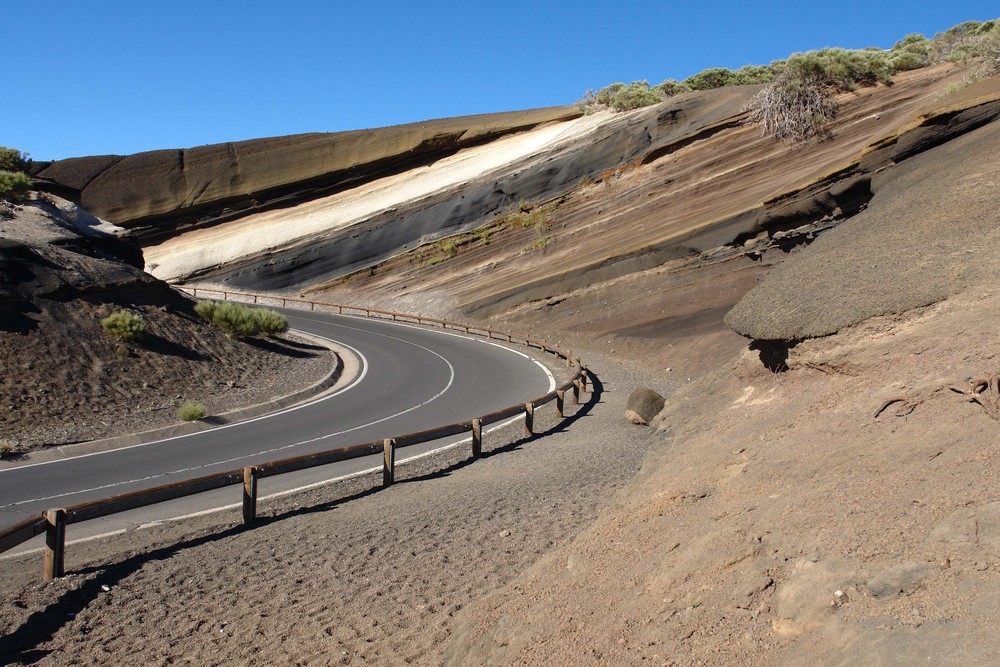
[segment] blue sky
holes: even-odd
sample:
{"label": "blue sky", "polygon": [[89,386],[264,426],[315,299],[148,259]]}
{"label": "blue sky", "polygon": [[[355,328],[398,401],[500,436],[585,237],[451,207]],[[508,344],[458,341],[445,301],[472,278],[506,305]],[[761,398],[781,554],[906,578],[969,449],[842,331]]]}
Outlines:
{"label": "blue sky", "polygon": [[850,0],[819,2],[625,2],[578,0],[574,2],[428,2],[209,0],[47,0],[43,2],[4,2],[0,22],[12,46],[7,52],[5,101],[0,106],[0,144],[25,150],[37,160],[182,147],[268,136],[377,127],[427,119],[574,103],[587,90],[617,81],[681,79],[709,67],[763,64],[796,52],[828,46],[886,48],[910,32],[932,35],[965,20],[986,20],[1000,15],[996,2],[887,2]]}

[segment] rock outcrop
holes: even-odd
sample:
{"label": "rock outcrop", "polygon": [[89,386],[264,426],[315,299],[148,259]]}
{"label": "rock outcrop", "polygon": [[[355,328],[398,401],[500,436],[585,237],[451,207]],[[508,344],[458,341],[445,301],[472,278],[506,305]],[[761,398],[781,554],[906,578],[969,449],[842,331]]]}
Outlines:
{"label": "rock outcrop", "polygon": [[240,212],[290,204],[431,162],[455,151],[542,124],[580,115],[575,106],[541,109],[428,121],[377,129],[330,133],[314,133],[202,146],[194,148],[150,151],[127,156],[101,156],[74,158],[35,165],[33,174],[65,194],[74,194],[83,207],[99,217],[147,235],[168,232],[176,227],[216,223]]}
{"label": "rock outcrop", "polygon": [[[994,100],[967,110],[966,116],[977,117],[979,128],[969,131],[968,125],[946,122],[952,115],[930,117],[899,137],[899,143],[918,144],[928,150],[918,155],[911,149],[894,156],[901,161],[870,176],[870,187],[874,195],[866,209],[820,236],[806,252],[795,253],[774,270],[727,314],[726,323],[740,334],[751,338],[768,354],[809,338],[826,336],[876,316],[900,313],[939,301],[966,288],[996,276],[999,265],[992,250],[1000,246],[1000,218],[995,193],[1000,171],[994,156],[1000,140],[1000,101]],[[919,141],[908,141],[910,133],[917,133]],[[993,88],[1000,91],[1000,82],[991,82]],[[849,243],[853,252],[842,252]]]}
{"label": "rock outcrop", "polygon": [[25,204],[15,219],[4,222],[4,237],[0,239],[0,330],[17,331],[33,326],[29,313],[38,312],[44,301],[67,301],[88,293],[105,293],[138,287],[149,288],[161,283],[142,271],[142,253],[134,240],[120,237],[121,230],[96,218],[72,203],[53,196],[34,198]]}
{"label": "rock outcrop", "polygon": [[[200,278],[248,290],[295,290],[307,285],[320,283],[370,266],[421,243],[474,228],[512,210],[520,201],[539,202],[552,201],[587,179],[597,178],[603,172],[647,161],[738,124],[744,114],[741,110],[755,88],[742,87],[687,94],[662,105],[611,117],[567,141],[556,140],[534,153],[445,188],[424,192],[408,200],[397,200],[374,208],[372,213],[301,239],[214,265],[203,260],[201,271],[184,274],[157,273],[166,279]],[[676,257],[677,247],[669,247],[665,252]],[[296,212],[289,210],[289,225]]]}

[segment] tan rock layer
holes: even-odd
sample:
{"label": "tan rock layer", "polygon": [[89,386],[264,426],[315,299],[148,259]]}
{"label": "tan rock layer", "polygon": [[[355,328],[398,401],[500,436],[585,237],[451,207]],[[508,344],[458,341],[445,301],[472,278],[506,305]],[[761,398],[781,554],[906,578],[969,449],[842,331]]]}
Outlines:
{"label": "tan rock layer", "polygon": [[186,149],[157,150],[126,156],[98,156],[66,159],[38,166],[35,175],[63,189],[77,193],[82,205],[97,216],[130,228],[199,222],[240,209],[256,210],[273,200],[295,197],[299,190],[311,191],[355,184],[393,170],[431,162],[439,156],[501,136],[550,122],[579,116],[577,107],[568,106],[435,120],[383,128],[332,133],[314,133],[209,145]]}

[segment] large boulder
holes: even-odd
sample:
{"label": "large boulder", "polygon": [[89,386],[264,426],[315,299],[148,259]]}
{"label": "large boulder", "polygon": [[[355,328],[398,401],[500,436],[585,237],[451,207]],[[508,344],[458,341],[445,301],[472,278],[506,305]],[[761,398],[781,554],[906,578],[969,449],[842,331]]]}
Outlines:
{"label": "large boulder", "polygon": [[655,391],[646,387],[639,387],[633,391],[628,400],[624,417],[630,422],[638,425],[648,425],[662,410],[665,404],[665,399]]}

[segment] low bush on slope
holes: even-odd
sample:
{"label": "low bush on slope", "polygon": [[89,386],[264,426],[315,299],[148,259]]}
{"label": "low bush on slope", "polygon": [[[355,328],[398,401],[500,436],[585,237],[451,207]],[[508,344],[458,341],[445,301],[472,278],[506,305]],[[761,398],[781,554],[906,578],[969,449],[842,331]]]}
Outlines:
{"label": "low bush on slope", "polygon": [[119,311],[101,320],[101,326],[108,335],[116,340],[127,342],[138,342],[142,340],[145,334],[145,324],[142,317],[126,311]]}
{"label": "low bush on slope", "polygon": [[5,212],[8,204],[15,204],[23,200],[24,196],[32,187],[32,181],[26,172],[30,160],[27,155],[16,149],[4,147],[0,147],[0,213]]}
{"label": "low bush on slope", "polygon": [[195,304],[195,310],[201,317],[233,338],[238,339],[265,336],[273,337],[288,330],[287,319],[281,314],[271,310],[250,307],[241,303],[204,300]]}

